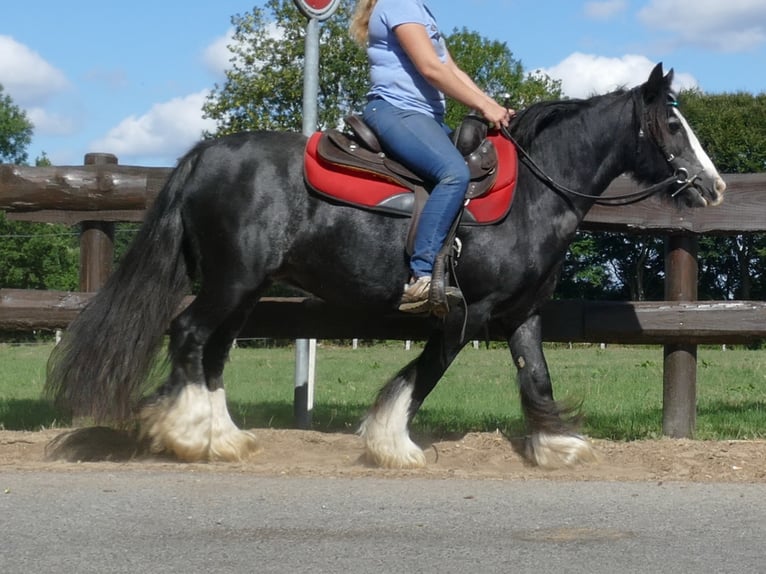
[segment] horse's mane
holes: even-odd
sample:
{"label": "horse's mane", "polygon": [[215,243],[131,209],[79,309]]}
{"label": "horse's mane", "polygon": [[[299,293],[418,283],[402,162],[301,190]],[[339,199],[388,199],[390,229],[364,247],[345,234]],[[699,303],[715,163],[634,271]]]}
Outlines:
{"label": "horse's mane", "polygon": [[[672,91],[668,90],[664,97],[657,98],[647,105],[643,104],[641,94],[641,86],[630,89],[621,88],[606,94],[593,96],[586,99],[570,99],[547,101],[536,103],[520,112],[512,122],[511,131],[518,142],[523,146],[527,146],[544,130],[555,126],[587,110],[597,107],[606,107],[622,98],[627,104],[632,98],[636,104],[636,112],[643,115],[643,124],[655,141],[663,141],[667,135],[666,107],[669,102],[668,98],[675,101],[675,95]],[[606,128],[608,127],[596,125],[593,129]],[[600,114],[597,119],[603,119]]]}
{"label": "horse's mane", "polygon": [[624,89],[619,89],[609,93],[595,96],[585,99],[569,99],[546,101],[536,103],[520,112],[513,121],[511,128],[512,133],[521,146],[525,146],[535,139],[543,130],[553,127],[585,111],[623,97],[632,91]]}

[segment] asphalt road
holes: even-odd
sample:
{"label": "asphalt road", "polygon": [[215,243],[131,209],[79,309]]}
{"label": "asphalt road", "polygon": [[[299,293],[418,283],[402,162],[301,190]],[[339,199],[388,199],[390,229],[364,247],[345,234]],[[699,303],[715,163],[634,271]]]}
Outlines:
{"label": "asphalt road", "polygon": [[256,477],[236,472],[116,470],[112,472],[3,472],[0,476],[0,573],[187,573],[241,572],[266,573],[528,573],[766,573],[766,485],[621,483],[590,482],[339,478]]}

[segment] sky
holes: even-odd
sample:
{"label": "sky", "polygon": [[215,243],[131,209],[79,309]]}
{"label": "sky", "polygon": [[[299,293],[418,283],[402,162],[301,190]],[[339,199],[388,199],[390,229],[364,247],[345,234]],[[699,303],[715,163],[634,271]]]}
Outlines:
{"label": "sky", "polygon": [[[263,2],[229,0],[177,2],[172,0],[117,2],[101,0],[39,0],[29,5],[19,2],[6,2],[0,14],[0,83],[16,105],[23,109],[35,127],[29,154],[30,162],[45,152],[54,165],[81,165],[86,152],[114,153],[123,165],[170,166],[214,123],[202,117],[201,106],[213,86],[224,84],[232,15],[249,12]],[[766,0],[615,0],[593,1],[565,0],[429,0],[443,33],[464,27],[490,40],[504,42],[529,73],[541,70],[561,82],[567,97],[584,97],[642,83],[657,62],[675,70],[676,89],[696,87],[707,93],[747,92],[755,95],[766,93]]]}

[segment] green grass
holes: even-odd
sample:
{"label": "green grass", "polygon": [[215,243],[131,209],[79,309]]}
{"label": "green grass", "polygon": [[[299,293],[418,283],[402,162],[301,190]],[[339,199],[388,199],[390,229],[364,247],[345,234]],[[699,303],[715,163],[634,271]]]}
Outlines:
{"label": "green grass", "polygon": [[[572,349],[551,345],[545,349],[557,398],[581,403],[585,417],[583,431],[591,437],[628,440],[661,436],[663,355],[660,347],[615,347],[579,346]],[[414,420],[413,431],[440,436],[499,429],[510,434],[521,434],[523,426],[509,351],[497,344],[490,349],[467,347],[452,365]],[[705,439],[766,438],[766,352],[741,349],[723,351],[718,347],[703,347],[698,350],[698,394],[696,438]],[[352,350],[349,346],[319,345],[316,373],[314,428],[323,431],[353,431],[380,386],[420,352],[416,344],[409,352],[399,343],[391,342]],[[235,349],[225,374],[231,416],[243,427],[293,427],[293,405],[294,350],[290,347],[263,349]],[[41,399],[46,360],[51,346],[0,346],[0,426],[11,430],[70,425],[71,420]]]}

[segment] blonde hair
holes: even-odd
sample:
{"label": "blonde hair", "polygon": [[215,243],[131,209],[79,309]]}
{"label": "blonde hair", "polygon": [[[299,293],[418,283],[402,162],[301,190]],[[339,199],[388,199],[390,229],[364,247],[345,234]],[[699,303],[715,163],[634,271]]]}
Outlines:
{"label": "blonde hair", "polygon": [[367,48],[368,38],[368,27],[371,13],[377,1],[378,0],[358,0],[358,2],[350,23],[349,29],[352,39],[363,48]]}

